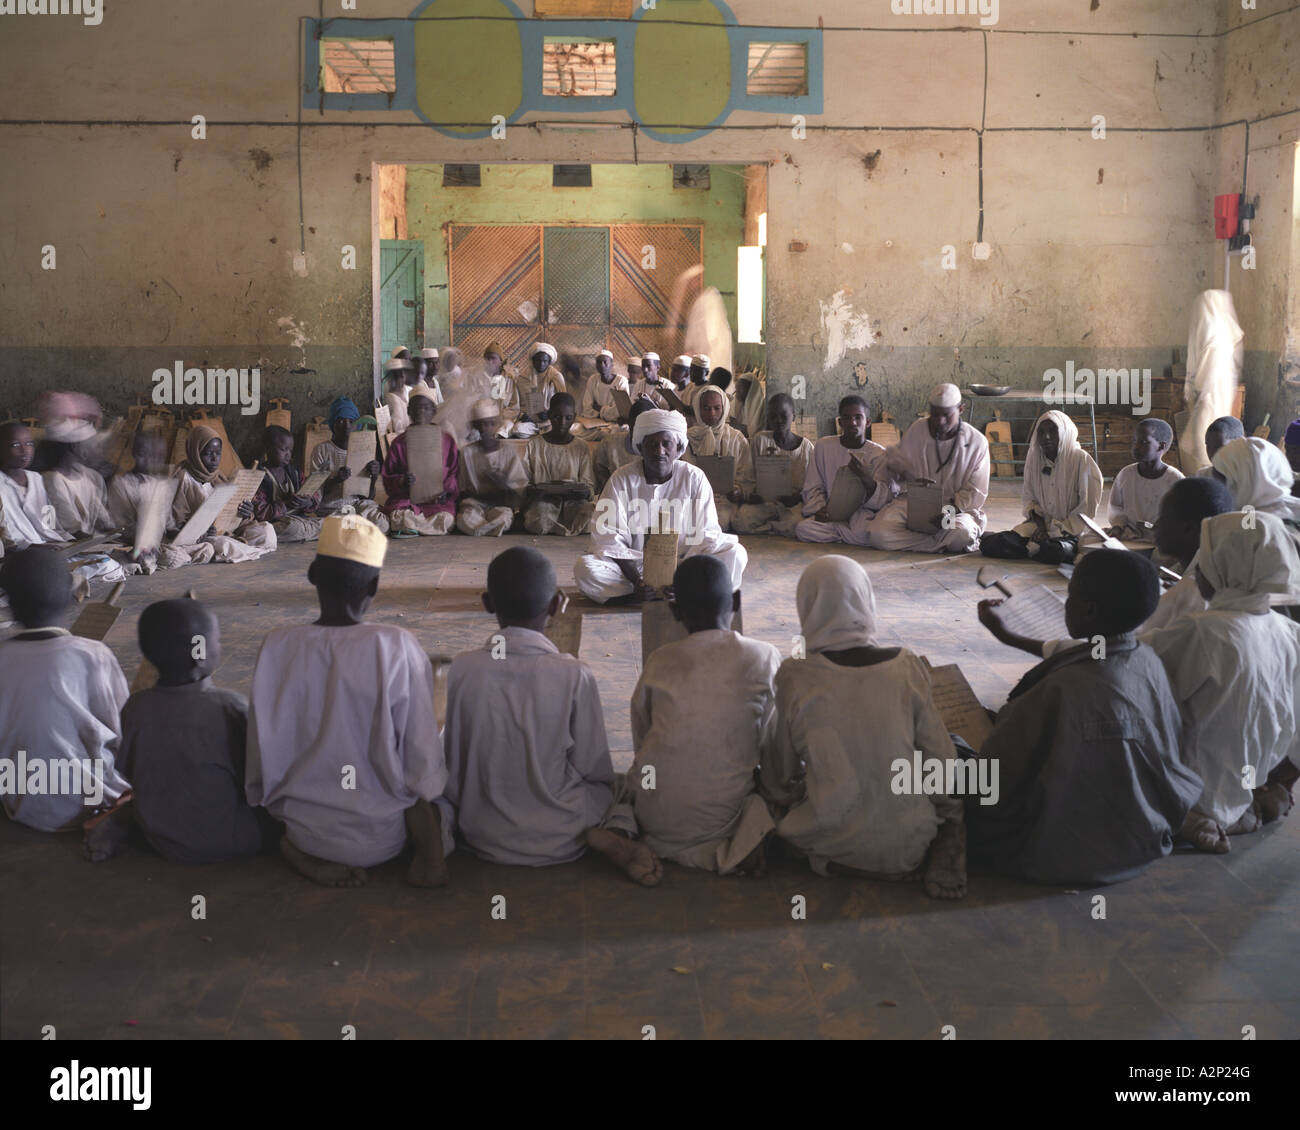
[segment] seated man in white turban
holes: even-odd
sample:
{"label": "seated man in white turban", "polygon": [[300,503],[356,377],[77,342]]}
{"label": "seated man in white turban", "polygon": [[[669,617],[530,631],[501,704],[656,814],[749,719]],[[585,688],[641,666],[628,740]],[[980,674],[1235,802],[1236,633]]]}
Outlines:
{"label": "seated man in white turban", "polygon": [[547,425],[547,413],[552,397],[557,393],[566,391],[566,381],[556,365],[559,353],[552,344],[537,341],[530,354],[531,366],[529,371],[514,376],[511,397],[506,406],[507,412],[517,416],[513,434],[519,437],[531,437]]}
{"label": "seated man in white turban", "polygon": [[938,384],[930,393],[928,418],[916,420],[903,435],[898,445],[887,451],[877,478],[897,486],[929,480],[940,488],[944,508],[932,533],[908,528],[908,500],[899,497],[878,512],[870,527],[870,543],[873,548],[938,553],[957,553],[975,550],[988,522],[983,509],[989,490],[990,463],[988,441],[978,430],[961,419],[962,400],[959,389],[951,383]]}
{"label": "seated man in white turban", "polygon": [[642,572],[646,533],[664,528],[677,531],[679,560],[701,553],[717,556],[730,571],[733,590],[739,590],[748,556],[734,535],[724,534],[719,526],[712,490],[703,471],[679,460],[687,444],[685,418],[675,411],[645,410],[636,419],[632,440],[641,457],[613,472],[598,501],[592,523],[592,552],[576,561],[573,575],[580,590],[597,603],[638,603],[660,595],[645,586]]}

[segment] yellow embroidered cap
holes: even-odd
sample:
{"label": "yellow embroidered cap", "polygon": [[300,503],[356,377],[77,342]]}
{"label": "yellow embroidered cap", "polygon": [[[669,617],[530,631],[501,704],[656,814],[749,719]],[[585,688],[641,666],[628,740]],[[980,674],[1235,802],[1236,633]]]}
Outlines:
{"label": "yellow embroidered cap", "polygon": [[323,522],[317,548],[318,555],[352,561],[375,568],[382,568],[387,548],[387,536],[375,525],[358,514],[328,516]]}

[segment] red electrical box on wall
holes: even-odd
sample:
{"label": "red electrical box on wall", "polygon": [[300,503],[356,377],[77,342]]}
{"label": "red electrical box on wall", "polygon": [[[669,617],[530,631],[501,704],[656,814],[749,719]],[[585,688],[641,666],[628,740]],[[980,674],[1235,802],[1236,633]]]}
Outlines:
{"label": "red electrical box on wall", "polygon": [[1214,209],[1215,233],[1216,239],[1229,239],[1237,235],[1239,230],[1239,206],[1240,198],[1239,194],[1216,195]]}

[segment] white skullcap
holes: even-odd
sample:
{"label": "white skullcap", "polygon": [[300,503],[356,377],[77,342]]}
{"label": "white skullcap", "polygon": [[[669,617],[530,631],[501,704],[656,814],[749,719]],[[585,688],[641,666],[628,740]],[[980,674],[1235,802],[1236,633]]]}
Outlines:
{"label": "white skullcap", "polygon": [[610,350],[606,349],[601,349],[597,355],[607,357],[612,361],[614,360],[614,355]]}
{"label": "white skullcap", "polygon": [[432,402],[436,404],[437,400],[434,392],[426,382],[421,381],[410,389],[409,394],[409,399],[413,400],[417,397],[424,397]]}
{"label": "white skullcap", "polygon": [[929,403],[931,407],[950,408],[959,407],[962,402],[961,392],[956,385],[951,383],[940,383],[933,388],[930,394]]}
{"label": "white skullcap", "polygon": [[400,353],[409,353],[409,348],[403,345],[398,345],[393,350],[391,356],[396,359]]}
{"label": "white skullcap", "polygon": [[709,356],[702,354],[696,354],[691,359],[689,364],[707,369],[712,366]]}
{"label": "white skullcap", "polygon": [[412,363],[407,359],[401,358],[391,358],[385,365],[385,372],[403,371],[414,367]]}
{"label": "white skullcap", "polygon": [[439,356],[439,351],[435,348],[425,348],[421,350],[421,357],[427,359],[437,359]]}
{"label": "white skullcap", "polygon": [[530,352],[530,357],[535,355],[540,352],[548,355],[552,364],[556,362],[558,358],[558,353],[554,346],[545,342],[536,342]]}
{"label": "white skullcap", "polygon": [[471,421],[475,421],[495,417],[500,414],[500,406],[496,400],[488,398],[477,400],[471,410],[470,417]]}
{"label": "white skullcap", "polygon": [[673,361],[674,366],[680,366],[686,368],[690,368],[692,363],[692,359],[690,355],[680,355]]}
{"label": "white skullcap", "polygon": [[684,450],[687,443],[687,423],[684,416],[673,410],[650,409],[643,412],[636,419],[633,431],[633,446],[639,450],[641,443],[647,436],[660,432],[668,432],[678,437],[680,449]]}
{"label": "white skullcap", "polygon": [[629,357],[626,364],[630,367],[642,367],[642,357]]}
{"label": "white skullcap", "polygon": [[642,361],[661,361],[660,357],[657,352],[650,351],[643,354]]}

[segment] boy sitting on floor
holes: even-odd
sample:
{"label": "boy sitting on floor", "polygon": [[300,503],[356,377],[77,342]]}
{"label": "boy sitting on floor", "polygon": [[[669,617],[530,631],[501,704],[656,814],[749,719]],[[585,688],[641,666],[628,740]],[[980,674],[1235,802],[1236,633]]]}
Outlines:
{"label": "boy sitting on floor", "polygon": [[485,398],[478,401],[471,410],[471,422],[481,438],[468,444],[461,452],[461,477],[463,481],[455,527],[465,534],[476,536],[501,536],[510,529],[522,505],[528,477],[522,458],[514,446],[501,439],[502,423],[500,401]]}
{"label": "boy sitting on floor", "polygon": [[[327,421],[332,435],[330,440],[317,444],[311,455],[311,471],[332,471],[324,487],[318,511],[323,514],[355,512],[370,521],[386,534],[389,530],[388,520],[373,498],[373,487],[364,496],[348,490],[347,484],[351,476],[347,464],[350,436],[360,415],[356,405],[347,397],[339,397],[331,405]],[[363,474],[374,481],[380,474],[383,468],[377,457],[364,464]]]}
{"label": "boy sitting on floor", "polygon": [[[877,472],[883,469],[885,448],[867,439],[866,432],[870,419],[866,402],[856,394],[843,397],[838,408],[839,435],[820,438],[815,445],[802,490],[802,511],[804,518],[796,526],[795,535],[799,541],[822,543],[840,542],[862,546],[870,545],[870,525],[877,512],[895,496],[897,491],[884,482],[878,481]],[[827,505],[839,470],[847,466],[863,483],[865,493],[859,508],[847,521],[832,521],[827,512]]]}
{"label": "boy sitting on floor", "polygon": [[1172,487],[1184,477],[1181,471],[1164,463],[1162,458],[1173,442],[1173,430],[1165,420],[1148,417],[1135,428],[1131,452],[1136,461],[1117,472],[1112,486],[1109,504],[1110,535],[1132,541],[1150,541],[1160,513],[1161,501]]}
{"label": "boy sitting on floor", "polygon": [[[765,801],[757,794],[755,774],[771,737],[775,719],[774,677],[781,661],[777,648],[731,631],[732,616],[739,608],[740,594],[732,590],[729,570],[715,557],[701,555],[688,558],[677,567],[673,580],[673,614],[689,631],[688,638],[663,645],[651,653],[631,698],[631,720],[636,756],[621,795],[633,808],[642,840],[658,857],[724,874],[734,871],[756,875],[764,872],[764,841],[775,826]],[[654,771],[654,788],[643,788],[646,768]]]}
{"label": "boy sitting on floor", "polygon": [[[1071,577],[1064,615],[1071,637],[1082,642],[1059,650],[1025,675],[1013,690],[978,756],[1000,766],[1000,797],[995,805],[967,804],[968,846],[972,864],[1037,882],[1095,884],[1125,881],[1168,853],[1201,789],[1201,779],[1179,759],[1180,719],[1170,683],[1155,651],[1135,639],[1133,632],[1155,609],[1160,589],[1155,567],[1138,553],[1098,548],[1082,556]],[[999,612],[1000,600],[980,603],[979,619],[1002,643],[1039,654],[1026,640],[1008,631]]]}
{"label": "boy sitting on floor", "polygon": [[446,796],[455,806],[461,836],[472,851],[491,862],[539,867],[576,860],[588,846],[606,855],[634,881],[651,887],[661,878],[661,865],[646,845],[629,838],[636,825],[627,811],[610,811],[614,780],[597,685],[592,671],[578,659],[561,653],[543,633],[548,619],[557,613],[562,602],[552,565],[535,548],[513,547],[496,556],[489,566],[484,606],[500,626],[480,649],[457,655],[449,672],[446,740],[449,777]]}
{"label": "boy sitting on floor", "polygon": [[366,883],[366,869],[398,856],[409,841],[415,854],[405,876],[415,886],[441,886],[448,880],[444,854],[452,849],[451,811],[441,796],[447,776],[434,706],[430,662],[413,635],[395,626],[364,623],[364,617],[376,594],[387,541],[377,527],[357,514],[326,518],[307,578],[317,589],[321,616],[313,624],[274,630],[265,639],[254,670],[250,700],[246,794],[249,804],[263,807],[287,828],[279,846],[291,866],[322,885],[352,887]]}
{"label": "boy sitting on floor", "polygon": [[215,616],[196,600],[178,599],[151,603],[140,616],[137,636],[142,654],[159,672],[156,686],[133,694],[122,709],[121,767],[134,784],[133,811],[135,822],[150,845],[166,859],[187,865],[217,862],[260,851],[264,841],[258,813],[247,804],[244,794],[245,758],[248,704],[243,695],[214,686],[210,678],[221,662],[219,627]]}
{"label": "boy sitting on floor", "polygon": [[575,418],[575,400],[566,392],[558,392],[552,398],[548,409],[549,431],[530,438],[525,453],[525,462],[529,476],[528,501],[524,513],[525,530],[534,535],[557,533],[569,536],[588,532],[593,510],[594,477],[590,447],[571,434]]}
{"label": "boy sitting on floor", "polygon": [[795,406],[791,397],[784,393],[776,393],[767,402],[766,417],[767,429],[756,433],[750,439],[751,461],[756,471],[759,457],[784,456],[790,460],[791,478],[788,492],[773,500],[753,502],[740,506],[733,520],[733,529],[741,533],[769,533],[792,538],[801,517],[802,491],[814,450],[813,441],[794,432]]}
{"label": "boy sitting on floor", "polygon": [[[450,432],[434,423],[436,407],[431,388],[421,383],[412,388],[409,402],[410,428],[392,440],[384,463],[383,478],[388,500],[384,507],[393,535],[446,535],[453,528],[457,505],[459,454],[455,440]],[[427,501],[417,504],[411,500],[416,477],[411,465],[409,448],[412,434],[417,428],[424,430],[420,435],[438,455],[439,480],[432,485],[422,484],[426,489],[422,493],[433,496]]]}
{"label": "boy sitting on floor", "polygon": [[0,585],[22,630],[0,644],[0,800],[9,818],[39,831],[84,830],[86,856],[95,861],[108,857],[119,838],[112,819],[130,797],[129,785],[115,765],[120,743],[119,714],[127,696],[127,683],[111,650],[99,641],[73,636],[62,626],[72,602],[72,583],[65,559],[54,547],[36,545],[7,554],[0,565]]}
{"label": "boy sitting on floor", "polygon": [[321,497],[319,492],[310,498],[299,496],[303,478],[293,462],[293,435],[283,427],[271,425],[264,430],[264,464],[266,471],[262,483],[252,501],[253,515],[256,520],[269,523],[274,527],[278,541],[286,544],[315,540],[319,535],[322,519],[314,514]]}
{"label": "boy sitting on floor", "polygon": [[29,470],[35,455],[36,444],[32,432],[19,421],[12,420],[0,425],[0,542],[6,552],[36,544],[65,542],[70,539],[59,527],[54,507],[50,504],[41,475]]}

